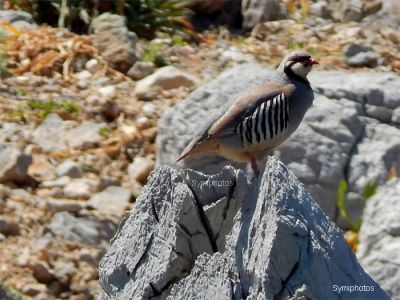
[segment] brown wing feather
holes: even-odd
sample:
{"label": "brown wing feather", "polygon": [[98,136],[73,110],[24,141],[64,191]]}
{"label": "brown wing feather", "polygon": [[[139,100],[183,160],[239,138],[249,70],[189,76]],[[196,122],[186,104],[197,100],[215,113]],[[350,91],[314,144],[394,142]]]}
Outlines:
{"label": "brown wing feather", "polygon": [[237,118],[240,118],[252,111],[253,111],[260,101],[265,101],[265,99],[271,99],[277,95],[283,92],[285,86],[281,85],[273,84],[266,84],[259,87],[240,97],[236,100],[225,114],[215,122],[213,124],[208,131],[209,136],[217,135],[226,128],[236,121]]}

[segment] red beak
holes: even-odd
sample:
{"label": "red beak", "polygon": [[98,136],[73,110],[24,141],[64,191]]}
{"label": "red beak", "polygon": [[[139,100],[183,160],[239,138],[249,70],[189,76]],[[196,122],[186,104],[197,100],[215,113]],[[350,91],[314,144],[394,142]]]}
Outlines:
{"label": "red beak", "polygon": [[315,65],[320,63],[316,60],[316,59],[310,58],[309,63],[311,65]]}

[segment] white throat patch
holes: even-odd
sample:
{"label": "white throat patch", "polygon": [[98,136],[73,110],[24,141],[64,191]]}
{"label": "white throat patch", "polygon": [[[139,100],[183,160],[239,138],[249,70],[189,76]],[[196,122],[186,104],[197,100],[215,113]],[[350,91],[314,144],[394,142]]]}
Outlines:
{"label": "white throat patch", "polygon": [[312,69],[312,65],[306,67],[300,62],[296,62],[291,66],[291,70],[297,75],[305,79],[307,79],[306,78],[308,74],[311,70]]}

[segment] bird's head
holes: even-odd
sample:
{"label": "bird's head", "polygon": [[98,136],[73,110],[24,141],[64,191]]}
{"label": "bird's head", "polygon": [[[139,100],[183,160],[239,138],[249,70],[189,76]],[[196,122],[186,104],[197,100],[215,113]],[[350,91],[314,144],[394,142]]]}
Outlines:
{"label": "bird's head", "polygon": [[285,56],[278,68],[283,70],[287,74],[293,73],[298,76],[306,80],[308,75],[312,69],[313,65],[320,63],[318,61],[311,57],[311,55],[304,51],[294,51]]}

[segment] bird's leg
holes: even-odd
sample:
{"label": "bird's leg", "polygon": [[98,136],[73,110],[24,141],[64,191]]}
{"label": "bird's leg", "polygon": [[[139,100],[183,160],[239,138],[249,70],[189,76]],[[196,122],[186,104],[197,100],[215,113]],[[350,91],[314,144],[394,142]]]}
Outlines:
{"label": "bird's leg", "polygon": [[260,173],[260,172],[257,161],[254,156],[251,156],[250,161],[252,170],[253,170],[255,177],[258,177]]}

